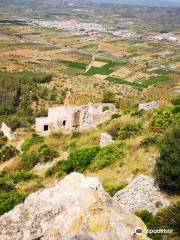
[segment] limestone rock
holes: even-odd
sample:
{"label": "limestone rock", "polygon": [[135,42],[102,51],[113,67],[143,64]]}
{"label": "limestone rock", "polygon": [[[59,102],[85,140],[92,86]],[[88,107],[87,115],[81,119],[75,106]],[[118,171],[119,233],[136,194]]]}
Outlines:
{"label": "limestone rock", "polygon": [[14,209],[0,217],[0,239],[5,240],[33,240],[37,239],[46,240],[71,240],[75,239],[88,240],[132,240],[134,232],[137,226],[143,228],[143,234],[141,239],[147,239],[146,234],[146,228],[143,222],[138,218],[124,209],[105,192],[97,178],[91,177],[86,177],[78,173],[72,173],[59,182],[53,187],[33,193],[27,197],[24,203],[17,206]]}
{"label": "limestone rock", "polygon": [[103,147],[104,147],[108,145],[113,143],[114,142],[112,138],[112,136],[107,133],[102,133],[100,137],[100,146]]}
{"label": "limestone rock", "polygon": [[114,198],[117,201],[123,206],[129,210],[129,211],[134,212],[142,210],[147,210],[156,213],[159,208],[168,206],[170,204],[168,200],[162,195],[159,188],[155,183],[153,179],[148,176],[142,175],[140,175],[140,176],[133,180],[128,186],[121,190],[117,192]]}

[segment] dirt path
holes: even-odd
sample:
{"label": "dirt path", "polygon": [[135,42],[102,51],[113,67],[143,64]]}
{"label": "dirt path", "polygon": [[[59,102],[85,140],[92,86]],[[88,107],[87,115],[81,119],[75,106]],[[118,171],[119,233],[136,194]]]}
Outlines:
{"label": "dirt path", "polygon": [[86,69],[85,72],[86,73],[91,69],[92,65],[95,60],[95,57],[98,52],[100,49],[101,43],[99,42],[96,52],[92,55],[92,59],[90,63]]}

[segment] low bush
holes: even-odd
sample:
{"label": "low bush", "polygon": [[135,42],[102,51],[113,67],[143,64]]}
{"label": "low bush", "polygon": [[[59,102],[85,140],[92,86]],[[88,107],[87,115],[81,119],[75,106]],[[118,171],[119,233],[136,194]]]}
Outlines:
{"label": "low bush", "polygon": [[3,191],[1,190],[6,191],[10,191],[14,189],[14,185],[13,181],[7,181],[7,179],[5,178],[0,178],[0,191]]}
{"label": "low bush", "polygon": [[104,106],[103,108],[103,112],[108,111],[109,110],[109,106]]}
{"label": "low bush", "polygon": [[58,172],[60,176],[75,171],[80,172],[84,172],[88,167],[93,160],[97,154],[99,150],[99,147],[85,147],[87,148],[77,149],[73,150],[68,157],[67,160],[60,161],[58,162],[52,167],[47,170],[45,175],[47,176],[51,176],[56,173]]}
{"label": "low bush", "polygon": [[16,155],[18,151],[13,146],[9,145],[5,145],[1,147],[0,150],[0,162],[2,162],[6,161],[10,159]]}
{"label": "low bush", "polygon": [[135,116],[140,117],[142,116],[144,111],[142,110],[134,110],[131,114],[131,116]]}
{"label": "low bush", "polygon": [[110,90],[106,90],[108,91],[103,92],[103,102],[106,103],[114,103],[115,101],[116,94]]}
{"label": "low bush", "polygon": [[141,146],[146,147],[152,146],[155,145],[159,145],[162,139],[162,136],[159,134],[154,134],[154,135],[144,138],[141,142]]}
{"label": "low bush", "polygon": [[136,215],[142,219],[146,225],[148,229],[155,230],[161,229],[172,230],[172,233],[165,234],[153,233],[147,235],[153,240],[171,239],[178,240],[180,235],[180,227],[179,229],[180,223],[180,202],[177,202],[177,203],[161,209],[156,215],[154,215],[146,210],[142,210],[142,211],[136,213]]}
{"label": "low bush", "polygon": [[72,140],[73,138],[77,138],[81,136],[81,133],[78,131],[73,131],[71,136]]}
{"label": "low bush", "polygon": [[104,183],[102,184],[105,191],[112,197],[120,190],[124,188],[125,186],[126,188],[126,184],[124,183],[125,184],[115,185],[108,183],[110,182],[104,181],[106,182],[102,182]]}
{"label": "low bush", "polygon": [[179,95],[177,96],[171,100],[171,103],[175,106],[180,105],[180,96]]}
{"label": "low bush", "polygon": [[2,191],[1,189],[0,194],[0,215],[2,215],[7,212],[14,208],[17,204],[19,204],[23,202],[27,196],[27,194],[23,193],[12,192]]}
{"label": "low bush", "polygon": [[58,172],[59,173],[67,174],[62,170],[62,163],[63,165],[65,161],[61,161],[63,160],[59,161],[53,166],[48,169],[45,173],[45,177],[49,177],[53,175]]}
{"label": "low bush", "polygon": [[140,125],[136,124],[126,124],[128,125],[124,125],[121,129],[120,127],[120,130],[118,134],[118,139],[123,140],[127,138],[132,137],[138,134],[141,130],[141,129]]}
{"label": "low bush", "polygon": [[8,139],[4,136],[3,132],[0,131],[0,148],[6,144],[7,140]]}
{"label": "low bush", "polygon": [[88,148],[84,148],[76,150],[71,153],[70,154],[67,159],[62,166],[64,171],[68,173],[72,171],[76,171],[81,172],[85,171],[94,159],[99,151],[99,147],[86,147]]}
{"label": "low bush", "polygon": [[14,116],[10,118],[7,118],[7,120],[5,122],[12,130],[13,131],[18,128],[21,127],[21,122],[19,118],[15,116]]}
{"label": "low bush", "polygon": [[38,135],[35,133],[33,133],[31,137],[26,139],[22,144],[21,146],[21,150],[24,151],[24,152],[29,150],[32,146],[36,144],[43,143],[43,137]]}
{"label": "low bush", "polygon": [[5,191],[9,191],[14,190],[15,184],[21,181],[27,181],[33,179],[37,177],[38,176],[34,174],[29,172],[22,171],[20,172],[15,172],[5,173],[1,176],[0,177],[0,189]]}
{"label": "low bush", "polygon": [[111,116],[111,120],[113,120],[121,117],[121,115],[117,113],[116,113]]}
{"label": "low bush", "polygon": [[119,133],[121,127],[121,123],[120,123],[119,119],[114,119],[114,120],[110,122],[110,123],[106,128],[107,133],[110,134],[115,140],[118,136],[118,132]]}
{"label": "low bush", "polygon": [[115,143],[117,144],[111,144],[100,149],[96,156],[89,167],[90,171],[96,171],[104,168],[110,165],[114,162],[118,160],[118,161],[122,161],[122,157],[124,156],[125,152],[125,148],[124,144],[120,143]]}
{"label": "low bush", "polygon": [[23,153],[21,159],[21,165],[22,169],[27,170],[31,170],[40,160],[40,159],[39,155],[37,151],[32,149],[33,150],[30,150],[26,152]]}
{"label": "low bush", "polygon": [[27,181],[32,179],[37,178],[37,174],[36,176],[34,173],[23,171],[19,171],[21,172],[13,172],[7,175],[7,179],[11,181],[15,184],[21,181]]}
{"label": "low bush", "polygon": [[162,109],[157,111],[153,117],[151,122],[151,126],[154,131],[158,132],[162,132],[169,127],[170,123],[171,125],[175,119],[176,115],[177,114],[173,112],[173,109],[169,108],[165,109]]}
{"label": "low bush", "polygon": [[58,152],[53,149],[49,147],[45,144],[44,144],[42,145],[41,145],[38,151],[39,158],[41,159],[38,159],[42,162],[46,162],[51,161],[55,158],[58,157]]}
{"label": "low bush", "polygon": [[[159,229],[159,223],[157,217],[155,216],[151,213],[146,210],[143,210],[139,212],[136,212],[136,215],[141,218],[146,225],[147,227],[147,229],[155,230]],[[158,233],[150,233],[152,234],[148,234],[148,237],[153,240],[162,240],[162,235]]]}
{"label": "low bush", "polygon": [[164,229],[168,229],[173,230],[173,231],[170,237],[172,238],[170,239],[180,239],[178,238],[180,235],[180,201],[175,204],[165,208],[161,209],[157,214],[157,218],[159,225],[160,228]]}
{"label": "low bush", "polygon": [[35,112],[36,118],[43,117],[47,117],[48,115],[48,110],[44,108],[39,109],[36,113]]}

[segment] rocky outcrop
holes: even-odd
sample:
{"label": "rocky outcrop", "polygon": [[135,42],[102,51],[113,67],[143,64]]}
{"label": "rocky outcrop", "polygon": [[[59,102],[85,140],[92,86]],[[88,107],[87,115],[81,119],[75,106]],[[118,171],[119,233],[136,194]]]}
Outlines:
{"label": "rocky outcrop", "polygon": [[159,208],[164,207],[169,205],[169,201],[162,195],[159,188],[155,183],[153,179],[148,176],[142,175],[140,175],[140,176],[133,180],[128,186],[121,190],[117,192],[114,198],[117,201],[123,206],[129,210],[129,211],[134,212],[142,210],[147,210],[156,213]]}
{"label": "rocky outcrop", "polygon": [[97,178],[91,177],[85,177],[81,174],[77,173],[72,173],[54,186],[45,190],[36,192],[30,195],[27,198],[24,203],[17,206],[11,211],[3,215],[0,219],[0,239],[5,240],[33,240],[37,239],[46,240],[71,240],[75,239],[82,240],[129,240],[134,239],[133,236],[136,227],[141,227],[144,231],[141,239],[146,239],[146,228],[143,222],[137,217],[125,210],[104,191]]}
{"label": "rocky outcrop", "polygon": [[113,143],[114,142],[112,138],[112,136],[107,133],[102,133],[100,137],[100,146],[103,147],[104,147],[108,145]]}

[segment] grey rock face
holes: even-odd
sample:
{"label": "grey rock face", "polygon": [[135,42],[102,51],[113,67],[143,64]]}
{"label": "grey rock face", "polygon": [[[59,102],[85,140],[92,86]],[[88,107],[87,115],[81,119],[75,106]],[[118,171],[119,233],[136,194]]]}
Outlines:
{"label": "grey rock face", "polygon": [[100,146],[103,147],[104,147],[108,145],[113,143],[114,142],[112,138],[112,136],[107,133],[102,133],[100,137]]}
{"label": "grey rock face", "polygon": [[146,234],[146,228],[142,221],[138,218],[124,209],[105,192],[97,178],[91,177],[86,177],[78,173],[72,173],[54,186],[45,190],[36,192],[28,196],[24,203],[17,206],[11,211],[0,217],[0,240],[33,240],[37,239],[44,240],[115,240],[129,240],[133,239],[133,235],[136,227],[141,226],[143,229],[142,239],[147,239]]}
{"label": "grey rock face", "polygon": [[117,192],[115,196],[113,198],[117,201],[123,206],[129,210],[129,211],[134,212],[142,210],[147,210],[156,213],[159,208],[168,206],[169,205],[169,201],[162,195],[159,188],[155,183],[153,179],[148,176],[142,175],[140,175],[140,176],[133,180],[128,186],[121,190]]}

